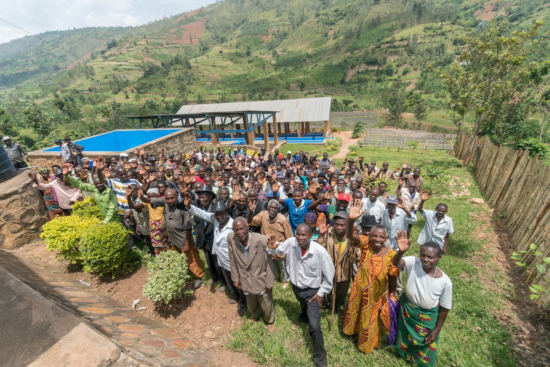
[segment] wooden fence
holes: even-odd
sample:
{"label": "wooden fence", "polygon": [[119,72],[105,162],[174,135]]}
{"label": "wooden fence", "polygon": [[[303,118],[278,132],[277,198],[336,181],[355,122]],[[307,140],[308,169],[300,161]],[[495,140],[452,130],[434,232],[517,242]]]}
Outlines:
{"label": "wooden fence", "polygon": [[[492,143],[488,137],[478,138],[470,154],[468,154],[468,149],[474,137],[461,133],[454,148],[454,155],[458,158],[464,160],[469,159],[474,166],[475,174],[479,185],[488,203],[495,207],[496,211],[506,215],[506,229],[510,236],[515,251],[522,250],[528,250],[531,243],[536,244],[543,256],[525,255],[523,261],[528,264],[525,274],[525,278],[528,284],[538,284],[546,288],[550,283],[549,270],[545,275],[536,270],[536,265],[545,265],[548,269],[550,265],[544,263],[543,258],[550,256],[550,167],[538,159],[529,157],[528,151],[514,150],[507,147],[497,146]],[[539,299],[547,307],[550,303],[550,295],[546,294]]]}

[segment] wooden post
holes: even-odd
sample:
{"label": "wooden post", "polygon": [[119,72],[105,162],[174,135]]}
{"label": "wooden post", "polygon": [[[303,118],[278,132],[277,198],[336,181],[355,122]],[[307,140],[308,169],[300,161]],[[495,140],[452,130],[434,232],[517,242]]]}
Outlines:
{"label": "wooden post", "polygon": [[273,125],[274,143],[276,147],[278,144],[278,136],[280,129],[280,123],[277,123],[276,120],[276,116],[274,113],[273,118]]}
{"label": "wooden post", "polygon": [[298,137],[301,137],[302,135],[302,122],[298,122],[297,125],[297,131]]}
{"label": "wooden post", "polygon": [[[245,135],[245,140],[248,145],[254,146],[254,133],[253,131],[251,132],[246,132]],[[247,117],[248,116],[244,115],[243,116],[244,129],[247,130],[248,128],[248,124]]]}
{"label": "wooden post", "polygon": [[[268,129],[264,126],[264,146],[267,152],[269,152],[270,148],[269,139]],[[266,122],[264,124],[267,124],[267,120]]]}
{"label": "wooden post", "polygon": [[290,124],[291,123],[287,122],[285,124],[285,134],[289,134],[290,130]]}
{"label": "wooden post", "polygon": [[[214,146],[215,145],[220,142],[219,141],[218,137],[216,133],[211,133],[211,140]],[[209,119],[211,120],[211,124],[212,130],[215,130],[216,128],[215,119],[216,118],[212,117]]]}
{"label": "wooden post", "polygon": [[328,120],[324,122],[324,137],[327,137],[330,132],[330,121]]}

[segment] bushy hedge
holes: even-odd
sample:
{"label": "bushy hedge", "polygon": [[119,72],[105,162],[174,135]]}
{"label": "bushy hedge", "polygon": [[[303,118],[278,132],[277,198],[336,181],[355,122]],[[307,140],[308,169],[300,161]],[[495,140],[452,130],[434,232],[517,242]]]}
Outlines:
{"label": "bushy hedge", "polygon": [[102,220],[104,219],[100,212],[99,208],[96,203],[93,197],[89,197],[81,201],[77,201],[73,206],[73,215],[83,218],[98,218]]}
{"label": "bushy hedge", "polygon": [[187,261],[185,255],[179,253],[175,251],[161,252],[157,257],[146,256],[146,261],[149,277],[143,288],[143,295],[156,302],[162,301],[167,304],[172,300],[179,299],[193,294],[193,290],[187,288],[187,281],[193,277],[189,274]]}
{"label": "bushy hedge", "polygon": [[59,251],[56,256],[69,261],[73,264],[81,263],[82,257],[79,247],[80,239],[87,228],[99,225],[100,220],[96,218],[82,218],[78,216],[68,216],[66,217],[59,217],[47,223],[43,227],[43,231],[40,236],[45,241],[48,251]]}
{"label": "bushy hedge", "polygon": [[87,229],[82,236],[79,244],[82,256],[83,271],[97,274],[101,276],[108,275],[114,277],[119,274],[124,274],[132,271],[139,262],[139,255],[131,251],[128,246],[128,231],[119,223],[108,223],[98,226],[93,226]]}

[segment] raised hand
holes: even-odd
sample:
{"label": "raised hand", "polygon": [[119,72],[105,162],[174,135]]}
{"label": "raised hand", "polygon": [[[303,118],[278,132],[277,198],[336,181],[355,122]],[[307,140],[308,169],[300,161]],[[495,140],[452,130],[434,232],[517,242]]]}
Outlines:
{"label": "raised hand", "polygon": [[400,230],[399,229],[395,237],[397,242],[398,247],[400,252],[406,252],[410,247],[410,239],[407,238],[407,234],[406,231]]}
{"label": "raised hand", "polygon": [[63,175],[67,175],[69,171],[69,168],[66,166],[65,165],[62,169],[63,173]]}
{"label": "raised hand", "polygon": [[185,207],[188,207],[190,204],[192,200],[192,196],[189,192],[185,192],[184,195],[184,200],[183,202]]}
{"label": "raised hand", "polygon": [[427,201],[431,196],[429,191],[428,190],[424,190],[421,195],[421,200],[423,201]]}
{"label": "raised hand", "polygon": [[405,169],[409,166],[408,165],[405,161],[405,163],[403,163],[402,168]]}
{"label": "raised hand", "polygon": [[105,178],[110,178],[111,176],[111,172],[108,168],[107,170],[105,170],[104,169],[103,174]]}
{"label": "raised hand", "polygon": [[131,167],[129,163],[124,163],[124,165],[123,165],[126,170],[129,170]]}
{"label": "raised hand", "polygon": [[139,150],[139,154],[142,156],[146,155],[145,154],[145,149],[142,148]]}
{"label": "raised hand", "polygon": [[278,245],[275,240],[275,235],[274,237],[273,235],[269,237],[267,246],[268,246],[269,249],[273,250],[277,248],[278,246]]}
{"label": "raised hand", "polygon": [[156,174],[154,173],[152,173],[149,175],[148,182],[152,182],[156,181]]}
{"label": "raised hand", "polygon": [[136,156],[137,155],[139,154],[139,151],[137,148],[133,150],[133,152]]}
{"label": "raised hand", "polygon": [[315,181],[310,181],[308,187],[308,191],[313,195],[317,195],[317,190],[319,186],[319,184]]}
{"label": "raised hand", "polygon": [[232,200],[236,202],[239,198],[241,193],[240,186],[238,185],[233,185],[232,188],[233,191],[232,196]]}
{"label": "raised hand", "polygon": [[361,205],[361,200],[359,199],[354,199],[350,208],[350,210],[348,216],[349,220],[355,221],[356,220],[362,216],[365,212],[365,210],[362,210]]}
{"label": "raised hand", "polygon": [[249,209],[252,213],[254,211],[256,204],[256,199],[250,198],[249,197],[248,204]]}
{"label": "raised hand", "polygon": [[[272,185],[271,183],[271,187],[274,194],[277,192],[278,192],[279,188],[279,184],[275,181],[275,183],[274,181]],[[274,196],[275,198],[275,195]]]}
{"label": "raised hand", "polygon": [[344,178],[344,181],[347,185],[350,181],[350,176],[348,175],[347,174]]}
{"label": "raised hand", "polygon": [[36,181],[37,176],[35,172],[30,172],[29,171],[28,176],[31,180]]}
{"label": "raised hand", "polygon": [[191,183],[194,179],[194,178],[191,174],[187,173],[182,176],[181,177],[180,179],[187,184]]}
{"label": "raised hand", "polygon": [[219,181],[218,179],[218,188],[220,188],[224,186],[224,182],[221,178]]}
{"label": "raised hand", "polygon": [[125,196],[127,200],[130,200],[130,198],[132,191],[133,191],[131,187],[127,186],[125,192]]}
{"label": "raised hand", "polygon": [[79,174],[80,178],[84,180],[85,179],[87,179],[88,175],[88,171],[86,169],[82,169],[84,170],[81,170]]}
{"label": "raised hand", "polygon": [[97,162],[93,165],[99,170],[103,170],[105,166],[105,162],[103,157],[100,156],[97,160]]}
{"label": "raised hand", "polygon": [[323,235],[327,233],[328,231],[328,227],[326,223],[326,220],[320,220],[322,221],[318,221],[317,224],[319,228],[320,235]]}
{"label": "raised hand", "polygon": [[399,178],[399,186],[402,186],[404,182],[402,178]]}
{"label": "raised hand", "polygon": [[364,157],[361,156],[357,159],[359,159],[359,163],[360,162],[364,161]]}
{"label": "raised hand", "polygon": [[330,184],[331,188],[335,188],[337,185],[337,179],[333,179],[335,178],[331,179]]}
{"label": "raised hand", "polygon": [[144,193],[142,189],[140,187],[138,190],[138,196],[140,199],[144,197]]}
{"label": "raised hand", "polygon": [[253,185],[252,179],[248,179],[250,180],[247,182],[247,188],[248,190],[252,189]]}

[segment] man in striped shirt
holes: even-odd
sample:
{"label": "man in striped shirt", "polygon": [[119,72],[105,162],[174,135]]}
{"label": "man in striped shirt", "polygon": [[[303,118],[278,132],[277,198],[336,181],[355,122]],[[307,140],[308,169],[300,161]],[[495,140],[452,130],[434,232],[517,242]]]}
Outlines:
{"label": "man in striped shirt", "polygon": [[116,169],[118,179],[112,178],[114,179],[106,178],[103,174],[103,170],[105,166],[104,161],[102,157],[98,158],[97,167],[98,176],[99,180],[114,191],[116,195],[117,203],[117,214],[124,216],[128,211],[130,209],[126,198],[126,190],[131,184],[136,185],[138,188],[142,186],[137,180],[128,178],[128,173],[124,167],[120,166]]}

